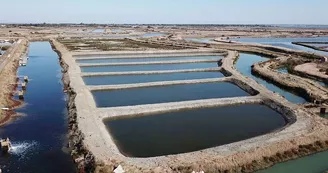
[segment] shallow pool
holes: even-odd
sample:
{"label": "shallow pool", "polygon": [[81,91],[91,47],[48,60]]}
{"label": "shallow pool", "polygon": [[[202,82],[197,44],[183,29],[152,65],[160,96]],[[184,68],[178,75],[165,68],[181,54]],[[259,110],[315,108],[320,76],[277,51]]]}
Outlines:
{"label": "shallow pool", "polygon": [[261,105],[238,105],[232,106],[199,109],[175,112],[161,114],[141,117],[117,119],[118,120],[105,120],[104,122],[120,150],[125,155],[133,157],[150,157],[173,154],[183,153],[200,150],[221,145],[227,144],[257,136],[267,133],[282,127],[286,124],[284,119],[280,114],[265,106]]}
{"label": "shallow pool", "polygon": [[198,79],[211,78],[216,78],[223,77],[223,74],[219,72],[190,72],[186,73],[171,73],[159,74],[137,75],[121,75],[99,76],[95,76],[83,77],[83,79],[86,85],[105,85],[124,84],[140,83],[149,82],[165,81],[184,80]]}
{"label": "shallow pool", "polygon": [[182,61],[187,60],[218,60],[222,58],[221,56],[179,56],[177,57],[157,57],[137,58],[115,58],[101,59],[97,59],[79,60],[77,58],[76,62],[79,63],[111,63],[136,62],[141,62],[160,61],[167,61],[178,60]]}
{"label": "shallow pool", "polygon": [[96,29],[91,32],[95,33],[102,33],[106,30],[104,29]]}
{"label": "shallow pool", "polygon": [[131,65],[111,66],[107,66],[87,67],[81,67],[81,71],[84,72],[116,72],[135,71],[150,71],[169,70],[175,70],[190,69],[209,68],[213,68],[218,67],[218,64],[214,62],[210,62],[208,63],[191,63],[171,64],[159,64],[139,65]]}
{"label": "shallow pool", "polygon": [[108,91],[93,91],[92,93],[95,99],[96,103],[98,107],[105,107],[126,106],[133,105],[150,104],[157,103],[172,102],[203,99],[216,98],[230,97],[243,96],[248,96],[249,94],[244,91],[237,86],[230,83],[224,82],[217,82],[215,83],[189,84],[175,85],[156,87],[149,87],[129,89],[116,90]]}
{"label": "shallow pool", "polygon": [[166,33],[154,32],[152,33],[147,33],[143,35],[144,38],[153,37],[158,37],[166,35]]}

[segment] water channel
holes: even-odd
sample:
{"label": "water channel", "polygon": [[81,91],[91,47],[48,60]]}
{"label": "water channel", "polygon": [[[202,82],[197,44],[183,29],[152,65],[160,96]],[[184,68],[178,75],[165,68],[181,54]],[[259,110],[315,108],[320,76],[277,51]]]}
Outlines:
{"label": "water channel", "polygon": [[29,50],[29,59],[26,67],[19,67],[18,76],[28,76],[30,80],[25,93],[25,106],[16,110],[17,112],[25,114],[11,123],[0,128],[0,134],[2,138],[9,136],[13,144],[13,149],[10,154],[2,154],[0,158],[0,164],[3,172],[14,173],[56,173],[60,172],[71,173],[75,172],[75,166],[72,161],[70,154],[66,152],[64,147],[67,140],[67,117],[65,96],[61,82],[61,67],[60,67],[57,54],[52,50],[49,42],[31,42]]}

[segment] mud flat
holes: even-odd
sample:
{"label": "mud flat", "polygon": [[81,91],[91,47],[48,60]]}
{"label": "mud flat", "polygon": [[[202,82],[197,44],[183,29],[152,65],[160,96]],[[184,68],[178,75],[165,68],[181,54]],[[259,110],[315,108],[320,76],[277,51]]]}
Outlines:
{"label": "mud flat", "polygon": [[[83,163],[86,167],[99,172],[109,172],[121,164],[125,171],[130,172],[190,172],[194,171],[217,172],[251,172],[255,170],[266,168],[280,162],[325,150],[328,148],[328,136],[327,121],[304,110],[301,106],[293,104],[289,102],[281,96],[270,91],[252,79],[245,77],[237,72],[233,64],[237,57],[237,53],[229,50],[229,55],[221,60],[223,71],[232,75],[227,79],[235,81],[238,86],[251,93],[253,91],[256,96],[252,96],[229,98],[217,98],[197,100],[141,105],[119,107],[97,108],[89,87],[85,86],[81,75],[80,68],[76,63],[70,52],[61,44],[53,39],[54,46],[60,53],[67,70],[67,75],[65,75],[71,97],[75,99],[70,100],[70,109],[75,118],[72,119],[72,134],[75,135],[81,149],[76,148],[79,163]],[[247,104],[263,104],[282,114],[286,122],[286,126],[264,135],[259,136],[241,141],[192,152],[153,157],[146,157],[138,158],[128,157],[122,154],[109,133],[103,120],[107,118],[137,117],[141,116],[165,113],[187,109],[191,109],[238,105]],[[121,88],[125,86],[121,85],[116,87]]]}

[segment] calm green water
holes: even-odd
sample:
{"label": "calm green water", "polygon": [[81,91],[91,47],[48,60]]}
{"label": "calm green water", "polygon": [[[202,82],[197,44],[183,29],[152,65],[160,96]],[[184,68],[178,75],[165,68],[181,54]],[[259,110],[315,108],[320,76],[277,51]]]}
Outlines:
{"label": "calm green water", "polygon": [[159,103],[172,102],[203,99],[218,98],[228,97],[243,96],[250,95],[235,85],[225,82],[218,82],[216,83],[190,84],[176,85],[156,87],[148,87],[131,89],[127,89],[108,91],[96,91],[92,92],[94,98],[98,107],[107,107],[124,106],[137,105]]}
{"label": "calm green water", "polygon": [[165,81],[184,80],[197,79],[212,78],[216,78],[223,77],[223,74],[219,72],[190,72],[186,73],[176,73],[160,74],[138,75],[125,75],[103,76],[97,76],[83,77],[83,79],[86,85],[97,85],[124,84],[141,83],[148,82]]}
{"label": "calm green water", "polygon": [[82,72],[115,72],[134,71],[150,71],[169,70],[177,70],[188,69],[207,68],[213,68],[218,67],[218,64],[214,62],[211,62],[207,63],[191,63],[171,64],[161,64],[141,65],[131,65],[113,66],[109,66],[89,67],[81,67]]}
{"label": "calm green water", "polygon": [[222,58],[221,56],[181,56],[177,57],[157,57],[141,58],[118,58],[100,59],[82,60],[76,60],[77,63],[113,63],[130,62],[142,62],[159,61],[163,61],[182,60],[205,60],[218,60]]}
{"label": "calm green water", "polygon": [[328,151],[324,152],[323,152],[301,158],[278,164],[272,167],[265,170],[257,171],[256,173],[307,173],[323,173],[328,170]]}
{"label": "calm green water", "polygon": [[296,103],[306,103],[306,100],[292,93],[282,89],[273,84],[266,81],[260,78],[253,75],[251,71],[251,66],[256,63],[262,61],[267,61],[268,59],[263,57],[251,54],[247,54],[241,53],[240,56],[235,65],[238,71],[242,73],[242,74],[251,78],[255,80],[266,87],[270,90],[278,93],[283,96],[288,100],[291,102]]}
{"label": "calm green water", "polygon": [[105,120],[104,122],[114,138],[116,143],[119,147],[121,152],[128,156],[139,157],[149,157],[190,152],[226,144],[265,134],[282,127],[285,125],[285,121],[281,115],[266,106],[260,105],[238,105],[232,106],[199,109],[186,111],[174,112],[142,117],[120,119],[116,120]]}

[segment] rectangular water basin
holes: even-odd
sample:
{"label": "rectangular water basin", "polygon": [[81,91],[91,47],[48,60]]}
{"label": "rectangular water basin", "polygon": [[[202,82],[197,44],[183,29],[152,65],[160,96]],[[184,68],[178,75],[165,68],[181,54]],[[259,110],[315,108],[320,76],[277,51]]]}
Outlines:
{"label": "rectangular water basin", "polygon": [[172,64],[161,64],[141,65],[131,65],[111,66],[107,66],[87,67],[81,67],[81,71],[84,72],[115,72],[134,71],[151,71],[168,70],[172,70],[189,69],[208,68],[213,68],[218,67],[218,64],[214,62],[210,62],[208,63],[192,63]]}
{"label": "rectangular water basin", "polygon": [[219,72],[188,72],[186,73],[173,73],[157,74],[153,74],[131,75],[120,75],[98,76],[91,76],[83,77],[83,79],[86,85],[105,85],[124,84],[140,83],[151,82],[164,81],[185,80],[197,79],[212,78],[218,78],[223,77],[223,74]]}
{"label": "rectangular water basin", "polygon": [[155,87],[148,87],[129,89],[115,90],[107,91],[109,90],[93,91],[92,93],[98,107],[109,107],[122,106],[137,105],[157,103],[173,102],[182,101],[203,99],[218,98],[230,97],[243,96],[248,96],[249,94],[237,86],[231,83],[225,82],[217,82],[215,83],[187,84],[174,85]]}
{"label": "rectangular water basin", "polygon": [[240,105],[211,108],[207,108],[167,113],[130,118],[123,118],[112,120],[107,119],[104,122],[119,149],[124,155],[132,157],[150,157],[190,152],[227,144],[265,134],[285,126],[286,122],[280,114],[269,108],[263,105],[256,105],[250,104],[248,105]]}
{"label": "rectangular water basin", "polygon": [[114,58],[102,59],[104,58],[98,59],[94,59],[76,60],[77,63],[115,63],[132,62],[142,62],[161,61],[165,61],[182,60],[180,61],[189,60],[218,60],[222,58],[221,56],[179,56],[175,57],[173,56],[171,57],[153,57],[135,58]]}

